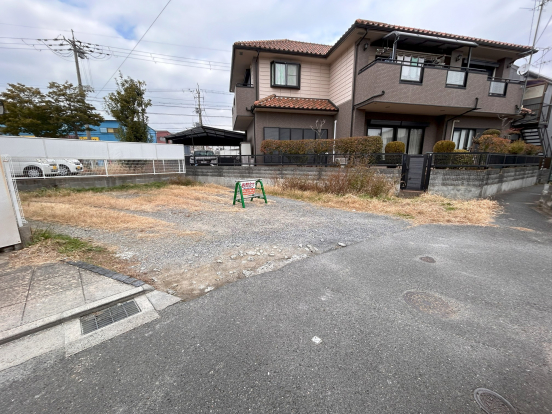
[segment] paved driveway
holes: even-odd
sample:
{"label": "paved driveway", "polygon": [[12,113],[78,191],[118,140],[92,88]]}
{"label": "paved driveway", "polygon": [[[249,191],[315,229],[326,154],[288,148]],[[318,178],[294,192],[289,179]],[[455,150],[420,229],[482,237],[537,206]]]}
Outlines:
{"label": "paved driveway", "polygon": [[0,378],[0,406],[9,413],[56,412],[98,413],[103,412],[223,413],[264,412],[301,413],[481,413],[472,395],[478,386],[494,390],[509,400],[521,413],[544,413],[552,411],[552,224],[525,204],[536,199],[531,190],[502,198],[511,203],[497,227],[421,226],[290,264],[284,268],[226,286],[196,300],[171,307],[158,320],[67,359],[54,355],[4,372]]}

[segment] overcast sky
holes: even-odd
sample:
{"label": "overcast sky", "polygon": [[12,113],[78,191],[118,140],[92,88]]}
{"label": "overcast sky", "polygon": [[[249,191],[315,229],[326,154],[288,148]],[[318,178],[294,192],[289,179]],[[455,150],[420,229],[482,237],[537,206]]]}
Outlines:
{"label": "overcast sky", "polygon": [[[529,44],[535,0],[446,0],[284,1],[208,1],[172,0],[138,46],[135,53],[120,67],[123,74],[146,82],[154,106],[149,109],[151,126],[157,130],[167,129],[174,132],[188,128],[197,120],[193,110],[194,100],[190,90],[198,85],[205,90],[206,124],[230,128],[232,95],[228,92],[232,42],[243,40],[276,39],[284,38],[332,45],[358,18],[525,45]],[[102,52],[112,54],[109,59],[81,61],[83,83],[92,85],[96,90],[94,103],[99,110],[103,109],[100,98],[115,88],[114,78],[109,79],[166,4],[166,0],[3,0],[0,15],[0,91],[4,90],[8,83],[19,83],[45,88],[49,81],[77,83],[74,60],[58,56],[38,44],[37,39],[53,39],[58,36],[70,36],[72,28],[78,40],[100,45]],[[537,46],[543,48],[552,46],[552,2],[543,11]],[[552,51],[541,60],[548,63],[531,69],[552,78]],[[538,62],[542,52],[533,57]],[[532,27],[534,33],[537,13]]]}

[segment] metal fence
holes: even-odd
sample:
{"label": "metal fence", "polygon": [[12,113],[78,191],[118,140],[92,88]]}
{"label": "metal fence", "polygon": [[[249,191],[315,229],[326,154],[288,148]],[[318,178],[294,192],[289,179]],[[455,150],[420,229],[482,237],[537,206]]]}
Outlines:
{"label": "metal fence", "polygon": [[11,156],[12,174],[16,179],[80,176],[103,176],[151,174],[184,173],[185,169],[184,149],[182,145],[86,141],[67,139],[35,138],[0,136],[0,153]]}
{"label": "metal fence", "polygon": [[436,168],[477,168],[481,169],[490,168],[518,167],[529,166],[540,166],[545,157],[533,155],[499,154],[491,153],[432,153],[432,166]]}
{"label": "metal fence", "polygon": [[[377,154],[277,154],[260,154],[243,156],[219,156],[207,165],[216,166],[281,166],[285,165],[290,166],[299,166],[322,167],[352,165],[387,166],[393,167],[402,166],[405,154],[383,154],[379,153]],[[189,157],[186,157],[186,161],[189,166]]]}
{"label": "metal fence", "polygon": [[0,157],[0,163],[2,164],[8,189],[12,203],[18,226],[21,227],[28,222],[25,219],[20,199],[17,185],[13,172],[13,165],[11,157],[5,155]]}
{"label": "metal fence", "polygon": [[12,175],[17,179],[42,178],[54,178],[84,176],[114,176],[121,175],[154,174],[181,173],[185,172],[184,160],[152,160],[136,159],[120,160],[98,159],[77,159],[73,158],[61,159],[55,159],[20,157],[12,157]]}

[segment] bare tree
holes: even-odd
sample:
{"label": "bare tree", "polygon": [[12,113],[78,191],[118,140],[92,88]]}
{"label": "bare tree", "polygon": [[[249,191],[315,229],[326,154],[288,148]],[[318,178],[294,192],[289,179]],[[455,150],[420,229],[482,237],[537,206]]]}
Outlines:
{"label": "bare tree", "polygon": [[311,125],[311,129],[316,133],[317,137],[317,139],[322,139],[322,128],[326,121],[323,118],[321,121],[317,119],[314,126]]}

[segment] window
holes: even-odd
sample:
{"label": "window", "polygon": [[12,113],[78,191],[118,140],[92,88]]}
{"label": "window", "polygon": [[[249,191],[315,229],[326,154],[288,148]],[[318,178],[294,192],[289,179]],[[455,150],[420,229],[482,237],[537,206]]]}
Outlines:
{"label": "window", "polygon": [[489,95],[494,96],[505,96],[506,94],[507,84],[506,82],[498,81],[492,81],[491,79],[490,86]]}
{"label": "window", "polygon": [[387,143],[394,141],[400,141],[405,143],[406,154],[422,154],[424,128],[386,127],[369,127],[367,131],[367,136],[381,136],[383,143],[383,152]]}
{"label": "window", "polygon": [[396,61],[402,62],[401,73],[400,80],[405,82],[422,83],[423,75],[423,66],[425,59],[420,57],[402,56],[398,56]]}
{"label": "window", "polygon": [[472,145],[474,136],[476,135],[476,129],[455,128],[453,132],[453,140],[456,145],[456,149],[461,149],[468,150]]}
{"label": "window", "polygon": [[100,133],[107,133],[107,128],[100,128]]}
{"label": "window", "polygon": [[116,133],[118,130],[118,128],[107,128],[107,133]]}
{"label": "window", "polygon": [[[318,139],[317,133],[311,129],[288,128],[284,128],[264,127],[264,140],[293,140],[314,139]],[[328,139],[328,130],[324,128],[321,132],[321,139]]]}
{"label": "window", "polygon": [[283,87],[294,88],[299,89],[300,85],[300,64],[273,61],[271,64],[271,87]]}
{"label": "window", "polygon": [[450,70],[447,72],[446,85],[447,86],[460,87],[464,87],[466,86],[466,82],[467,76],[466,72],[457,70]]}

